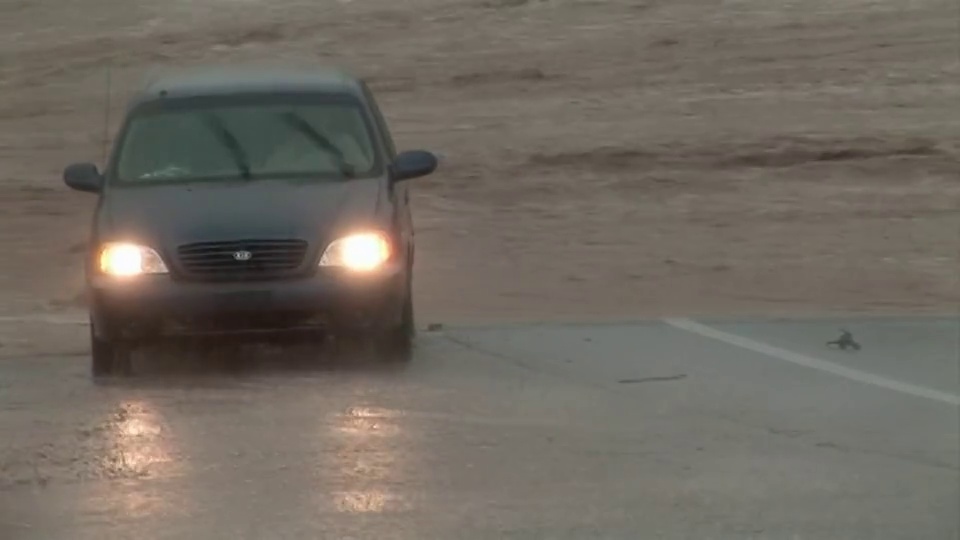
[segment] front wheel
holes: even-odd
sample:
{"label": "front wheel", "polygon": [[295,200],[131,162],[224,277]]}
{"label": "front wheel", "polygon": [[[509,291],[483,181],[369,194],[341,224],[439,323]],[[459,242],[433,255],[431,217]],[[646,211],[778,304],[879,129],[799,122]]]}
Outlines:
{"label": "front wheel", "polygon": [[387,330],[379,336],[376,345],[376,353],[379,359],[391,362],[408,362],[412,359],[413,351],[413,342],[415,334],[415,325],[412,295],[408,287],[402,310],[401,319],[399,324],[395,327]]}
{"label": "front wheel", "polygon": [[113,375],[129,375],[131,371],[131,347],[127,344],[108,341],[97,337],[91,324],[90,336],[91,344],[91,374],[95,377],[101,377]]}

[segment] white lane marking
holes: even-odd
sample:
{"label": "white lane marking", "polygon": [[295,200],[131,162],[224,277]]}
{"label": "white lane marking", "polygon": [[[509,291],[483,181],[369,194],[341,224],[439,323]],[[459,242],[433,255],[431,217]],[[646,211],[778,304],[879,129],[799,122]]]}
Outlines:
{"label": "white lane marking", "polygon": [[934,401],[960,406],[960,396],[951,393],[890,379],[870,373],[846,367],[830,362],[769,345],[743,337],[718,330],[691,320],[682,318],[672,318],[663,320],[669,325],[692,333],[805,367],[819,370],[862,383],[871,385]]}

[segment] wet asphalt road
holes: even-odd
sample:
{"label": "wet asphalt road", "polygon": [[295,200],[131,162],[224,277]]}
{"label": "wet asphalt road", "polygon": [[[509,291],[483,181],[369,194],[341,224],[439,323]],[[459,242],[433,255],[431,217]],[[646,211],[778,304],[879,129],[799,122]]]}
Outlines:
{"label": "wet asphalt road", "polygon": [[[406,367],[384,367],[360,360],[337,361],[260,352],[229,368],[146,361],[140,377],[100,386],[90,383],[86,358],[76,355],[0,356],[0,539],[99,539],[375,538],[380,539],[592,538],[949,539],[960,537],[959,320],[940,318],[860,320],[658,321],[616,325],[545,325],[449,328],[420,334],[416,361]],[[826,349],[840,326],[848,327],[864,347],[857,353]]]}

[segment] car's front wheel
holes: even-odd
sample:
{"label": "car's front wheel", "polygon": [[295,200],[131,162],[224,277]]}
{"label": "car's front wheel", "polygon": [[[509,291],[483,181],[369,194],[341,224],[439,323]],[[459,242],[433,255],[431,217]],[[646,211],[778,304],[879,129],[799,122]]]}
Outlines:
{"label": "car's front wheel", "polygon": [[415,325],[412,295],[408,287],[403,303],[400,323],[396,327],[388,329],[378,336],[376,344],[376,354],[380,360],[395,362],[407,362],[411,360],[413,355],[413,344],[415,333]]}
{"label": "car's front wheel", "polygon": [[363,356],[370,357],[379,361],[393,363],[405,363],[412,359],[415,326],[414,322],[412,297],[407,291],[402,301],[400,318],[399,322],[386,328],[373,328],[361,331],[348,331],[335,336],[335,349],[338,355],[350,356],[358,353]]}
{"label": "car's front wheel", "polygon": [[113,375],[129,375],[131,371],[131,359],[132,353],[131,348],[128,344],[109,341],[98,337],[91,323],[90,329],[91,351],[91,374],[95,377],[101,377]]}

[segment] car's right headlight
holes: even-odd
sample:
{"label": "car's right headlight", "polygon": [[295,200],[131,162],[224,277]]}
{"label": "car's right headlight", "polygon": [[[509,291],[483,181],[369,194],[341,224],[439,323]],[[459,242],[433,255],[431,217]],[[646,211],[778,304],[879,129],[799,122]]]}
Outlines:
{"label": "car's right headlight", "polygon": [[105,274],[117,277],[129,277],[147,274],[167,274],[169,270],[159,255],[154,249],[136,244],[119,242],[112,242],[101,245],[98,257],[98,266],[100,271]]}

